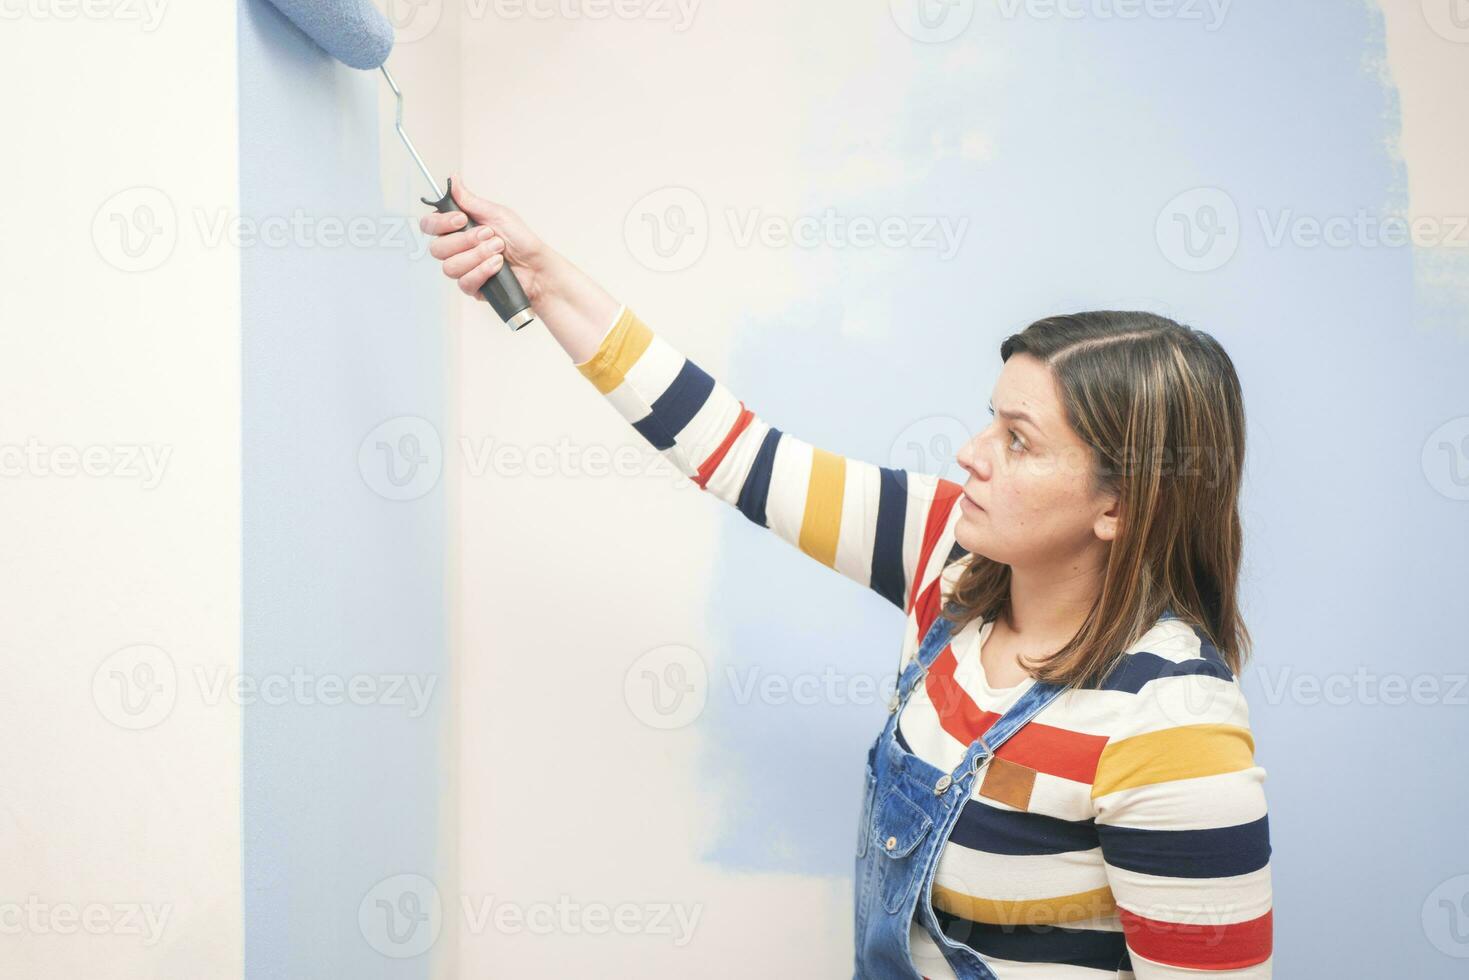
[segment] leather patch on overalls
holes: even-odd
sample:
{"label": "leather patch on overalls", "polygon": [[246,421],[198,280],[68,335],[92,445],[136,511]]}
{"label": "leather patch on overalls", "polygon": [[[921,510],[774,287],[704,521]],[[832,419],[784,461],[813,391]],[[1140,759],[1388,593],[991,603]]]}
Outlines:
{"label": "leather patch on overalls", "polygon": [[992,758],[986,770],[978,795],[999,801],[1022,811],[1027,810],[1037,774],[1036,770],[1011,762],[997,756]]}

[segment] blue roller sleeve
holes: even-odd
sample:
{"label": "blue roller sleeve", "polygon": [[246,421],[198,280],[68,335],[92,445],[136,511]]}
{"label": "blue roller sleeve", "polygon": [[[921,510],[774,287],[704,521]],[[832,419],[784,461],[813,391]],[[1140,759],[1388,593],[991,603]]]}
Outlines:
{"label": "blue roller sleeve", "polygon": [[[385,16],[367,0],[270,0],[280,12],[328,54],[350,67],[367,70],[382,68],[384,75],[388,74],[384,64],[394,43],[392,26]],[[498,272],[482,286],[480,292],[512,330],[518,330],[534,319],[522,286],[505,263]],[[443,214],[459,210],[452,198],[452,180],[441,200],[420,199]],[[466,215],[468,229],[478,224]],[[425,177],[437,188],[425,167]],[[406,144],[408,138],[402,132],[400,119],[399,130]]]}
{"label": "blue roller sleeve", "polygon": [[[514,322],[515,315],[531,307],[522,288],[507,262],[480,288],[480,294],[488,300],[495,312],[515,330],[521,329],[526,322]],[[433,206],[439,213],[450,213],[460,211],[452,197],[452,178],[446,178],[446,193],[439,201],[420,198],[424,203]],[[463,231],[478,227],[478,223],[466,213],[466,225]]]}
{"label": "blue roller sleeve", "polygon": [[376,69],[386,61],[394,42],[393,28],[386,17],[368,0],[270,0],[280,11],[315,43],[333,57],[351,67],[366,70]]}

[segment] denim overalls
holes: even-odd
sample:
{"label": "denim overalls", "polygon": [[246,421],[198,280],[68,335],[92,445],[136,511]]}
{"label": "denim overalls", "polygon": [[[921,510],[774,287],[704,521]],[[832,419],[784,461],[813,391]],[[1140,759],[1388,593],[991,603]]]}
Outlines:
{"label": "denim overalls", "polygon": [[996,976],[976,953],[945,936],[936,920],[930,894],[938,857],[971,791],[971,781],[997,748],[1064,689],[1038,680],[967,750],[961,763],[951,772],[940,770],[902,749],[896,741],[897,718],[910,695],[948,641],[953,622],[940,613],[920,645],[917,654],[902,673],[883,730],[869,749],[866,770],[866,790],[856,849],[855,902],[856,955],[854,980],[915,980],[920,976],[911,964],[909,934],[916,903],[921,910],[920,918],[959,980],[994,980]]}

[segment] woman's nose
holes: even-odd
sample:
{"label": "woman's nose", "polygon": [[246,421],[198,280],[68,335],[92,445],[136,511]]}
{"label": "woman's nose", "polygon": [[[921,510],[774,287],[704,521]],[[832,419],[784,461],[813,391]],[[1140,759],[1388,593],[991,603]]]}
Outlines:
{"label": "woman's nose", "polygon": [[988,476],[981,472],[981,462],[984,456],[979,450],[980,435],[977,434],[961,446],[959,451],[956,455],[956,459],[964,469],[978,476],[983,477]]}

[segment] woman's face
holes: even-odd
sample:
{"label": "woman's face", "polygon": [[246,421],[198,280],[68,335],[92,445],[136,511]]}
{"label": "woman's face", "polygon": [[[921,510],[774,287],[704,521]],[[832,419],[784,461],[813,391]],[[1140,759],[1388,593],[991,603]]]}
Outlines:
{"label": "woman's face", "polygon": [[956,531],[957,542],[967,550],[1013,567],[1053,568],[1065,572],[1090,563],[1088,552],[1105,548],[1115,535],[1115,497],[1091,492],[1092,452],[1067,423],[1059,392],[1049,367],[1032,355],[1019,352],[1005,362],[990,403],[991,422],[962,447],[956,457],[966,473]]}

